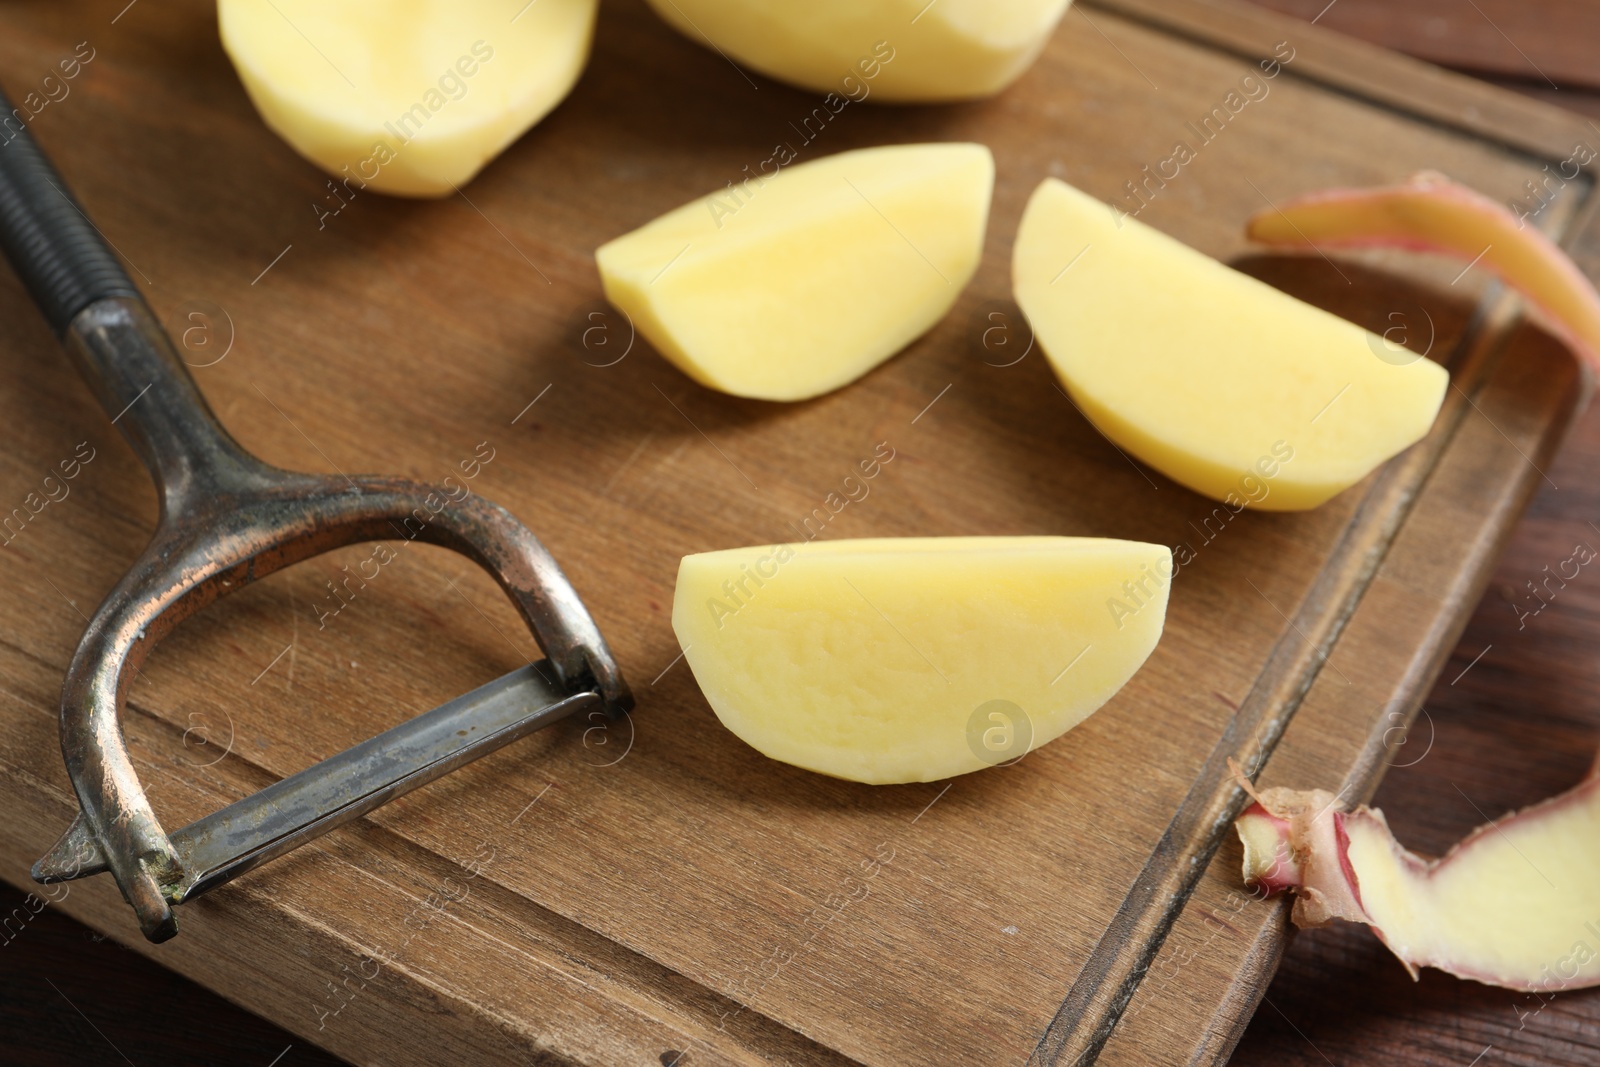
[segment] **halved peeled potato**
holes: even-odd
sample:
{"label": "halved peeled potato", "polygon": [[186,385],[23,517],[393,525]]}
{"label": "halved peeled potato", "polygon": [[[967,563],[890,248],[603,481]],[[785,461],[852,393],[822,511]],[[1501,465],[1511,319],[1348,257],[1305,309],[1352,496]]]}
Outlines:
{"label": "halved peeled potato", "polygon": [[1025,211],[1013,253],[1014,294],[1062,383],[1087,417],[1114,443],[1189,488],[1232,505],[1284,511],[1315,507],[1427,434],[1442,401],[1449,375],[1424,357],[1397,364],[1394,346],[1359,327],[1230,268],[1053,178],[1038,187]]}
{"label": "halved peeled potato", "polygon": [[674,599],[673,628],[695,677],[720,721],[739,737],[771,758],[837,777],[875,784],[937,780],[1014,759],[1070,730],[1114,695],[1149,656],[1161,636],[1173,563],[1166,546],[1108,539],[1056,537],[978,537],[845,540],[737,549],[686,556],[681,562]]}
{"label": "halved peeled potato", "polygon": [[1068,6],[1067,0],[738,0],[648,0],[657,13],[687,37],[774,77],[811,90],[854,100],[945,101],[990,96],[1011,83],[1033,62]]}
{"label": "halved peeled potato", "polygon": [[976,269],[981,253],[993,182],[993,159],[987,147],[975,144],[920,144],[863,149],[791,166],[689,203],[598,249],[596,256],[606,296],[664,356],[701,384],[739,396],[788,401],[809,398],[845,385],[890,357],[945,316]]}
{"label": "halved peeled potato", "polygon": [[302,155],[350,186],[406,196],[443,196],[464,183],[565,97],[583,71],[599,0],[416,0],[394,7],[357,0],[217,0],[221,39],[254,105],[268,125]]}

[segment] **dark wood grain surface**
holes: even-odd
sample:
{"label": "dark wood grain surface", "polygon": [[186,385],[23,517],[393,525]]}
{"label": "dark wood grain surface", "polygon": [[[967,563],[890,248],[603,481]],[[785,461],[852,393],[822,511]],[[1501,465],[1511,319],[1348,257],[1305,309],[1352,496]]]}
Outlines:
{"label": "dark wood grain surface", "polygon": [[[1545,564],[1569,554],[1573,542],[1600,536],[1588,523],[1600,520],[1600,420],[1583,421],[1515,539],[1426,711],[1428,753],[1411,766],[1391,771],[1378,797],[1404,839],[1423,851],[1441,849],[1478,821],[1473,805],[1495,813],[1573,784],[1593,756],[1600,699],[1600,658],[1593,653],[1600,589],[1576,583],[1521,630],[1506,599]],[[1600,998],[1582,993],[1545,1004],[1431,974],[1417,987],[1363,930],[1337,929],[1298,937],[1234,1062],[1249,1064],[1399,1064],[1594,1064]],[[0,1060],[7,1063],[236,1063],[293,1065],[338,1062],[48,909],[0,954]],[[1403,33],[1376,13],[1361,23],[1361,11],[1381,12],[1379,4],[1341,0],[1321,21],[1349,30],[1366,30],[1392,46],[1407,48]],[[1517,43],[1548,71],[1566,70],[1552,56],[1565,47],[1558,3],[1543,28],[1555,53],[1530,43],[1540,21],[1517,22]],[[1477,39],[1463,31],[1459,66],[1519,77]],[[1427,48],[1414,41],[1411,50],[1440,59],[1438,35],[1429,30]],[[1565,104],[1577,94],[1541,83],[1545,99]],[[4,887],[6,912],[22,895]]]}
{"label": "dark wood grain surface", "polygon": [[1552,89],[1600,88],[1600,65],[1596,65],[1593,50],[1600,33],[1600,7],[1589,0],[1408,0],[1404,4],[1370,0],[1252,0],[1266,7],[1445,66],[1493,79],[1513,79]]}

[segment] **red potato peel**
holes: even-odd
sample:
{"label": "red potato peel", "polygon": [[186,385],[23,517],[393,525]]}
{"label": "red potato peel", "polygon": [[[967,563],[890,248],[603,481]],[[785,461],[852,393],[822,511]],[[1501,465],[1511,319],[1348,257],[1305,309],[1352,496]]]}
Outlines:
{"label": "red potato peel", "polygon": [[1382,247],[1443,254],[1488,270],[1542,311],[1553,329],[1594,372],[1600,373],[1600,295],[1568,256],[1555,243],[1500,204],[1440,174],[1423,171],[1401,185],[1356,189],[1331,189],[1298,197],[1255,215],[1246,226],[1249,238],[1275,248],[1311,250]]}
{"label": "red potato peel", "polygon": [[1600,984],[1600,775],[1592,775],[1573,790],[1476,829],[1439,860],[1427,860],[1408,851],[1396,841],[1380,811],[1361,806],[1349,813],[1338,811],[1336,797],[1323,791],[1265,790],[1235,823],[1244,848],[1245,883],[1266,893],[1295,892],[1292,921],[1300,927],[1321,926],[1335,919],[1367,923],[1416,978],[1420,967],[1430,966],[1464,978],[1517,990],[1550,993]]}

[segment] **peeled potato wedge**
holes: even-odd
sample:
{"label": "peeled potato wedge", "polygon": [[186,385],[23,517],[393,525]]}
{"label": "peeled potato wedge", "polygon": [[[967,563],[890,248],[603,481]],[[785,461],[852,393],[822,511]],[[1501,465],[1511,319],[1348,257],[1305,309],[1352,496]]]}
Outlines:
{"label": "peeled potato wedge", "polygon": [[1072,728],[1116,694],[1152,652],[1162,631],[1173,562],[1166,546],[1108,539],[1056,537],[978,537],[844,540],[737,549],[686,556],[681,562],[674,596],[673,627],[689,666],[716,715],[734,734],[773,759],[837,777],[874,784],[932,781],[1016,759]]}
{"label": "peeled potato wedge", "polygon": [[1006,87],[1031,65],[1068,6],[1069,0],[835,0],[648,0],[660,16],[687,37],[766,74],[801,87],[850,98],[905,102],[933,102],[987,97]]}
{"label": "peeled potato wedge", "polygon": [[417,0],[393,7],[354,0],[217,0],[221,39],[252,101],[267,124],[304,157],[348,184],[347,191],[368,188],[393,195],[431,197],[449,195],[557,105],[573,87],[587,59],[599,0]]}
{"label": "peeled potato wedge", "polygon": [[1059,181],[1050,178],[1035,191],[1023,216],[1013,254],[1014,295],[1061,382],[1083,413],[1116,445],[1193,490],[1232,505],[1295,511],[1318,506],[1427,434],[1449,381],[1443,368],[1423,358],[1397,365],[1386,342],[1367,331],[1236,271]]}
{"label": "peeled potato wedge", "polygon": [[810,398],[847,384],[889,358],[944,317],[977,268],[985,232],[995,169],[989,149],[978,144],[920,144],[861,149],[795,165],[683,206],[596,250],[596,257],[606,296],[664,356],[697,382],[733,395],[784,402]]}

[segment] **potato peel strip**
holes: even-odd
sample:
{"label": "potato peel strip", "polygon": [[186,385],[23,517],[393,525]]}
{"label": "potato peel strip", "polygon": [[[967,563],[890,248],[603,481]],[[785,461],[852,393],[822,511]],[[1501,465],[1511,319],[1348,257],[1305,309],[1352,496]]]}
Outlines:
{"label": "potato peel strip", "polygon": [[1560,247],[1501,204],[1436,172],[1421,172],[1403,184],[1368,188],[1337,188],[1300,196],[1257,214],[1246,225],[1250,239],[1280,249],[1392,248],[1443,254],[1492,273],[1543,312],[1553,330],[1593,372],[1600,373],[1600,294]]}

